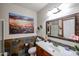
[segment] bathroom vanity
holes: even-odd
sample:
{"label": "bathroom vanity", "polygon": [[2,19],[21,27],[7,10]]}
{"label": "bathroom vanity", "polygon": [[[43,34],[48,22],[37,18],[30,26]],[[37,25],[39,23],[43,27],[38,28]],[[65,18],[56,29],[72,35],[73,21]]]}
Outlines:
{"label": "bathroom vanity", "polygon": [[49,46],[44,44],[46,43],[47,45],[48,43],[41,41],[40,42],[36,42],[37,46],[36,45],[37,51],[36,52],[37,56],[52,56],[56,54],[54,52],[56,51]]}
{"label": "bathroom vanity", "polygon": [[66,50],[64,47],[60,46],[57,47],[53,45],[53,43],[46,41],[48,42],[40,41],[38,42],[36,42],[36,52],[37,56],[77,56],[76,52],[72,50]]}

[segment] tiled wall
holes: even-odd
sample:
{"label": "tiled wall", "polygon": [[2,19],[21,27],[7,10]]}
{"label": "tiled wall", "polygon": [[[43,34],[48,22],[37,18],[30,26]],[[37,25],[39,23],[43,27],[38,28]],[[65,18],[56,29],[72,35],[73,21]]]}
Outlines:
{"label": "tiled wall", "polygon": [[[11,42],[12,46],[13,47],[11,48],[16,47],[17,43],[17,40],[23,40],[25,44],[26,43],[30,43],[32,38],[33,37],[22,37],[24,38],[20,38],[8,39],[5,40],[12,40],[12,44]],[[8,55],[12,55],[10,54],[11,52],[9,48],[5,48],[5,51],[8,52]],[[20,52],[19,54],[21,54]],[[29,46],[30,48],[30,45]],[[32,46],[33,46],[33,45],[32,44]],[[24,51],[24,50],[23,49],[23,51]],[[21,50],[21,52],[22,52],[22,51]]]}

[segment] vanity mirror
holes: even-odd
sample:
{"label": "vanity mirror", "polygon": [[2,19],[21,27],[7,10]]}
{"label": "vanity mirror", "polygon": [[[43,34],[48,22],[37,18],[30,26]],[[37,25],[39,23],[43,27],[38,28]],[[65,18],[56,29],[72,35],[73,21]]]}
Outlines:
{"label": "vanity mirror", "polygon": [[70,15],[59,18],[51,20],[46,22],[46,33],[49,37],[53,37],[60,38],[64,40],[72,41],[75,42],[73,41],[78,42],[79,42],[79,13],[75,13],[75,14]]}

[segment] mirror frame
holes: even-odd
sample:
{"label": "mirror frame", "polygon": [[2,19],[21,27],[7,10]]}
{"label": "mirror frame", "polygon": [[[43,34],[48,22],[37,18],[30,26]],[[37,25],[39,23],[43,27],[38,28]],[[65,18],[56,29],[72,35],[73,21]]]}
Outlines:
{"label": "mirror frame", "polygon": [[[77,19],[79,20],[79,13],[75,13],[75,14],[68,15],[63,17],[60,17],[60,18],[56,18],[57,19],[49,20],[49,21],[46,21],[46,34],[48,37],[58,38],[58,39],[67,40],[68,41],[79,43],[79,41],[76,40],[72,40],[68,38],[64,38],[64,37],[56,37],[56,36],[52,36],[47,34],[47,30],[48,28],[47,28],[47,25],[50,22],[56,20],[58,21],[58,20],[62,20],[63,21],[66,20],[67,18],[75,17],[75,35],[78,35],[79,36],[79,34],[76,34],[79,33],[79,32],[76,31],[76,25],[78,25],[77,27],[79,26],[79,23],[78,23],[79,21],[77,22]],[[50,30],[52,30],[50,29]],[[77,24],[76,24],[77,23]],[[63,26],[63,25],[62,25]],[[79,28],[78,29],[79,29]]]}

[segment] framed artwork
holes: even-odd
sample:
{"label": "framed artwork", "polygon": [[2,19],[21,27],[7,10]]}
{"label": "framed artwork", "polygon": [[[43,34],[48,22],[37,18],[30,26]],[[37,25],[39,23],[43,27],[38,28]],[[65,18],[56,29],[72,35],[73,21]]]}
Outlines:
{"label": "framed artwork", "polygon": [[9,34],[23,34],[30,33],[34,33],[34,19],[32,17],[24,16],[17,14],[13,13],[9,13]]}

